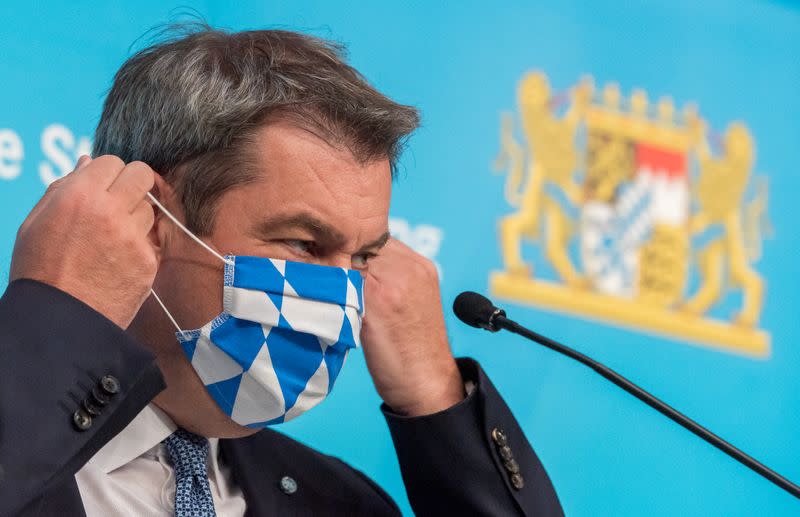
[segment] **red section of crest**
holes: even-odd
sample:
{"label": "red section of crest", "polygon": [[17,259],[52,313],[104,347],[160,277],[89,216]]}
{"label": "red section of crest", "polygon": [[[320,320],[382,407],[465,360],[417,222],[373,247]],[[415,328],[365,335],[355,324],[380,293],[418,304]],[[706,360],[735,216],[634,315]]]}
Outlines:
{"label": "red section of crest", "polygon": [[666,173],[670,179],[682,177],[686,177],[686,156],[682,153],[663,149],[645,144],[637,143],[636,148],[637,171],[647,168],[653,172]]}

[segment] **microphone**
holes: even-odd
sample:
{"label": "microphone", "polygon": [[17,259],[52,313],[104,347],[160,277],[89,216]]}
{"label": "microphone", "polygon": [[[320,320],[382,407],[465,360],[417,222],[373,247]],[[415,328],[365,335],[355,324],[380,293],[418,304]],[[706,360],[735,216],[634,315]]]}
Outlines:
{"label": "microphone", "polygon": [[498,308],[487,298],[477,292],[465,291],[457,296],[453,305],[453,311],[460,320],[468,325],[496,332],[502,329],[515,333],[584,364],[619,387],[688,430],[694,434],[800,500],[800,487],[707,429],[608,367],[575,350],[535,332],[507,318],[505,311]]}
{"label": "microphone", "polygon": [[496,325],[495,321],[498,316],[505,317],[506,313],[502,310],[495,307],[489,299],[477,293],[469,291],[465,291],[456,297],[453,306],[453,311],[460,320],[468,325],[496,332],[500,330]]}

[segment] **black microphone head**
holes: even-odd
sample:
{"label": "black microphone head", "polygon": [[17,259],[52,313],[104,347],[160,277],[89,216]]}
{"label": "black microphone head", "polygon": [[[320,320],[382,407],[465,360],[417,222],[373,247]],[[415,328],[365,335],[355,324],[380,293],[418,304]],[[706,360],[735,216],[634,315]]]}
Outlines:
{"label": "black microphone head", "polygon": [[470,291],[466,291],[459,294],[454,301],[453,306],[453,310],[456,316],[463,322],[473,327],[482,328],[494,331],[498,330],[494,323],[494,319],[499,315],[505,315],[505,312],[499,309],[486,297],[478,293]]}

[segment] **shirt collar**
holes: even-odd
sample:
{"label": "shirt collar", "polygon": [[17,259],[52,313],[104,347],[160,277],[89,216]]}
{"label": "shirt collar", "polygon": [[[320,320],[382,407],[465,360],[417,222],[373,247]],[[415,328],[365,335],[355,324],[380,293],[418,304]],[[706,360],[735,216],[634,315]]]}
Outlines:
{"label": "shirt collar", "polygon": [[117,435],[95,454],[95,456],[89,461],[94,463],[106,474],[126,464],[147,452],[173,433],[178,428],[170,417],[151,402]]}

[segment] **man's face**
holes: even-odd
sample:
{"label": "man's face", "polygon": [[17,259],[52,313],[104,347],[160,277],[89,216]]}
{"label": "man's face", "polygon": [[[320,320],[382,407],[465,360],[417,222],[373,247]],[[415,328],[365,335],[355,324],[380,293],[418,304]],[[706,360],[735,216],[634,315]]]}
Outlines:
{"label": "man's face", "polygon": [[[365,270],[388,238],[388,216],[391,188],[391,173],[388,159],[361,164],[346,150],[338,150],[312,134],[287,122],[276,122],[263,127],[256,136],[254,153],[260,176],[257,181],[229,190],[218,200],[212,233],[202,239],[221,253],[275,258]],[[222,311],[223,270],[221,261],[189,239],[165,218],[161,216],[157,226],[162,248],[162,259],[154,288],[183,329],[196,329],[207,323]],[[216,406],[191,368],[174,337],[150,332],[147,340],[155,350],[169,387],[154,401],[187,428],[202,415],[204,435],[233,436],[250,433],[228,419]],[[140,315],[156,328],[164,329],[164,318],[150,301]]]}

